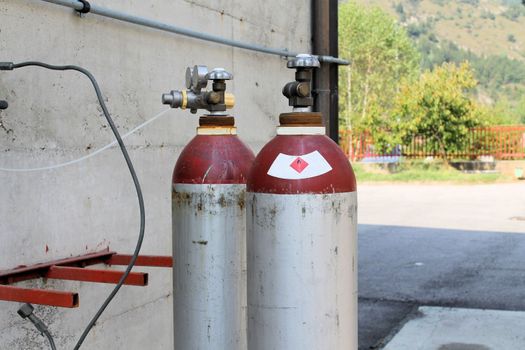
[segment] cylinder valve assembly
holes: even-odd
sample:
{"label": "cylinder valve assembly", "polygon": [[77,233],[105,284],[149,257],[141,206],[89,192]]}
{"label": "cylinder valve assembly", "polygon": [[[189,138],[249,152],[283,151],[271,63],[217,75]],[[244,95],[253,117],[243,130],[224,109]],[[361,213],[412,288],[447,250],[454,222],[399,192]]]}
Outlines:
{"label": "cylinder valve assembly", "polygon": [[264,146],[256,158],[247,182],[247,248],[248,270],[248,350],[284,349],[335,350],[357,350],[357,201],[355,176],[348,160],[337,144],[326,136],[321,114],[310,111],[313,104],[311,84],[313,69],[320,66],[317,58],[309,55],[300,55],[288,62],[288,67],[296,70],[296,80],[285,85],[283,92],[294,112],[280,114],[276,137]]}
{"label": "cylinder valve assembly", "polygon": [[[183,150],[175,165],[172,182],[172,203],[173,253],[175,261],[173,272],[174,326],[174,339],[175,349],[246,349],[246,216],[245,197],[247,176],[254,160],[254,153],[237,137],[234,117],[227,114],[227,109],[232,108],[234,103],[233,95],[226,93],[226,81],[233,79],[232,74],[219,67],[208,72],[207,66],[196,66],[186,70],[186,90],[172,92],[162,95],[162,102],[174,108],[190,109],[193,114],[200,109],[208,110],[207,114],[200,117],[196,135]],[[212,81],[212,91],[206,91],[208,81]]]}

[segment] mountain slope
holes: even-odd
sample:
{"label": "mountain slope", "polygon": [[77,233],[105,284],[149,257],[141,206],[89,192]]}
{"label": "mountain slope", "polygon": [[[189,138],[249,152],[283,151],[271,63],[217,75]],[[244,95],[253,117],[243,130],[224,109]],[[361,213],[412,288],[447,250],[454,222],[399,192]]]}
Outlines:
{"label": "mountain slope", "polygon": [[356,0],[360,4],[370,6],[378,6],[398,19],[399,23],[406,28],[421,54],[421,69],[429,69],[444,62],[458,62],[469,61],[479,82],[476,92],[478,101],[492,107],[491,112],[500,123],[525,122],[525,8],[519,0]]}
{"label": "mountain slope", "polygon": [[444,0],[358,0],[359,3],[370,5],[377,5],[397,17],[401,23],[407,26],[416,24],[431,23],[436,37],[453,42],[463,49],[469,50],[479,55],[504,55],[510,58],[525,61],[525,9],[520,0],[456,0],[452,1]]}

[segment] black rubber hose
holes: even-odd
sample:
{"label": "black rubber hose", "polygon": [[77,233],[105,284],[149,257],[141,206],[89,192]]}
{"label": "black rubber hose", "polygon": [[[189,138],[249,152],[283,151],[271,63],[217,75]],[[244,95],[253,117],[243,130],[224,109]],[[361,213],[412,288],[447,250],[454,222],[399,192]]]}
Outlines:
{"label": "black rubber hose", "polygon": [[43,333],[47,338],[49,342],[50,346],[52,350],[57,350],[54,340],[50,332],[48,331]]}
{"label": "black rubber hose", "polygon": [[[56,70],[60,71],[71,70],[79,72],[87,76],[91,82],[95,90],[97,97],[107,121],[119,145],[124,158],[130,171],[137,194],[140,211],[140,225],[139,236],[137,242],[136,247],[129,264],[126,269],[124,274],[98,310],[83,332],[73,350],[78,350],[97,321],[118,292],[134,266],[138,257],[143,242],[145,230],[145,213],[144,202],[141,187],[131,160],[121,137],[112,119],[104,101],[100,88],[94,76],[87,70],[79,66],[71,65],[57,66],[35,61],[29,61],[16,64],[12,64],[2,65],[3,70],[7,70],[31,66],[36,66],[52,70]],[[45,336],[52,340],[51,334]]]}
{"label": "black rubber hose", "polygon": [[49,342],[50,346],[52,350],[56,350],[56,346],[54,340],[45,323],[38,317],[34,313],[34,306],[28,303],[25,303],[19,308],[17,312],[22,319],[26,319],[30,321],[41,334],[41,335],[45,335]]}

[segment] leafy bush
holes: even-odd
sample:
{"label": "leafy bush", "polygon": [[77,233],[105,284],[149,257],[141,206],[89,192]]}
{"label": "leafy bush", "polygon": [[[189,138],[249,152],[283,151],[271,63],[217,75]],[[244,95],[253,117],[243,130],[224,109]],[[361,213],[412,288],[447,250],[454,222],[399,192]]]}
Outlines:
{"label": "leafy bush", "polygon": [[481,15],[482,20],[483,19],[487,19],[494,20],[496,19],[496,17],[492,12],[488,11],[483,11]]}
{"label": "leafy bush", "polygon": [[479,0],[458,0],[459,4],[460,3],[468,4],[474,6],[478,6],[479,4]]}
{"label": "leafy bush", "polygon": [[515,21],[517,21],[521,16],[525,16],[525,6],[524,6],[520,4],[509,5],[508,9],[503,12],[502,15],[510,20]]}
{"label": "leafy bush", "polygon": [[443,6],[449,2],[446,0],[432,0],[432,2],[440,6]]}
{"label": "leafy bush", "polygon": [[477,83],[474,77],[474,73],[467,62],[457,66],[452,63],[446,63],[441,66],[436,67],[431,71],[427,71],[422,74],[417,82],[407,81],[402,84],[393,113],[394,119],[396,120],[395,133],[404,144],[409,144],[415,136],[425,137],[428,149],[435,154],[447,159],[450,152],[459,150],[464,145],[469,129],[481,124],[480,115],[475,104],[468,96],[468,92],[474,88]]}

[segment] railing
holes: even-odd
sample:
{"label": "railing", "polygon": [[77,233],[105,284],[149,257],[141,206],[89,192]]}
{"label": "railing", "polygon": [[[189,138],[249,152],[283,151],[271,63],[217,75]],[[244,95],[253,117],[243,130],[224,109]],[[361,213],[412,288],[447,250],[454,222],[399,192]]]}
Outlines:
{"label": "railing", "polygon": [[[525,125],[513,125],[511,126],[495,126],[474,128],[470,129],[463,146],[459,150],[448,153],[448,158],[476,159],[486,156],[490,156],[498,160],[525,159]],[[397,145],[391,152],[387,154],[377,151],[372,138],[368,133],[355,134],[348,130],[340,130],[340,144],[343,150],[351,160],[356,161],[356,160],[395,161],[401,156],[409,158],[414,158],[439,157],[440,155],[432,151],[426,139],[421,136],[415,136],[408,145]]]}

